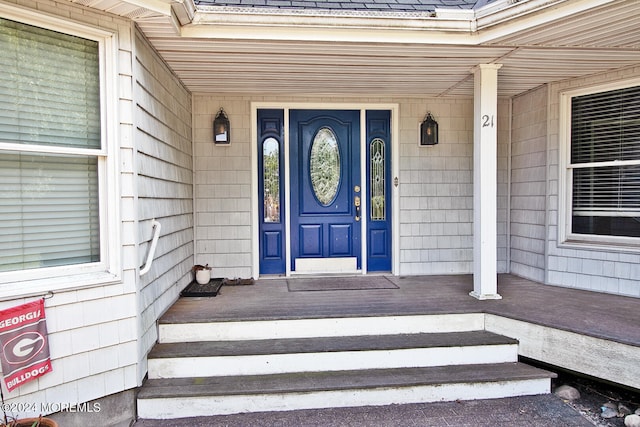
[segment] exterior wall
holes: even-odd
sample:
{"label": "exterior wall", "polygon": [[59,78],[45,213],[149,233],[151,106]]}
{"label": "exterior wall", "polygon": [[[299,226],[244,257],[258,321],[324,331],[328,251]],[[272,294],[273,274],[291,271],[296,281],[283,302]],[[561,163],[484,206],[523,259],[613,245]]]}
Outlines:
{"label": "exterior wall", "polygon": [[[208,264],[213,267],[212,276],[217,277],[252,277],[252,258],[251,249],[252,229],[251,198],[252,193],[251,182],[251,150],[255,147],[250,141],[251,130],[250,117],[250,99],[241,97],[217,96],[194,96],[194,122],[195,190],[196,200],[195,210],[196,233],[195,240],[196,264]],[[212,125],[215,115],[223,106],[231,124],[230,136],[231,145],[214,145]]]}
{"label": "exterior wall", "polygon": [[[332,99],[311,99],[276,97],[272,98],[219,95],[194,95],[194,132],[196,216],[196,263],[213,265],[215,277],[248,277],[252,276],[252,220],[251,153],[256,144],[251,139],[251,102],[272,102],[284,105],[288,102],[339,103],[397,103],[399,107],[399,153],[400,229],[400,269],[397,274],[439,274],[472,273],[473,264],[472,214],[473,204],[472,166],[473,146],[473,100],[469,98],[396,99],[392,98]],[[499,128],[498,251],[498,271],[507,272],[507,215],[509,130],[507,126]],[[419,123],[423,120],[428,108],[439,123],[440,143],[433,147],[418,147]],[[212,141],[212,120],[220,107],[224,107],[231,123],[231,145],[217,147]],[[508,123],[509,102],[502,100],[499,104],[500,123]]]}
{"label": "exterior wall", "polygon": [[160,315],[174,303],[180,292],[192,279],[191,269],[193,265],[193,175],[191,133],[191,95],[165,65],[140,32],[135,30],[135,60],[133,65],[135,110],[134,153],[135,199],[137,206],[137,265],[144,265],[153,234],[152,220],[156,219],[161,225],[161,232],[151,269],[148,273],[140,278],[137,308],[140,332],[138,359],[139,367],[137,378],[140,383],[146,373],[146,355],[157,340],[156,322]]}
{"label": "exterior wall", "polygon": [[[43,0],[10,2],[50,15],[117,33],[118,58],[116,64],[119,79],[118,122],[115,126],[120,144],[116,164],[120,164],[119,183],[108,183],[116,188],[122,187],[122,194],[116,195],[120,213],[120,229],[106,231],[112,236],[122,235],[121,241],[122,279],[115,283],[97,286],[88,282],[78,283],[79,289],[55,292],[45,303],[53,370],[39,379],[22,386],[12,393],[4,393],[8,402],[29,403],[35,412],[25,411],[15,415],[37,415],[41,412],[46,413],[49,407],[53,412],[62,404],[80,403],[136,387],[138,383],[137,365],[138,361],[136,288],[138,268],[133,228],[136,217],[133,201],[127,189],[133,186],[132,126],[132,98],[131,61],[133,45],[131,22],[62,2]],[[27,298],[0,302],[0,310],[34,299]],[[23,284],[27,290],[29,283]]]}
{"label": "exterior wall", "polygon": [[513,102],[511,156],[510,249],[510,272],[534,280],[543,282],[545,278],[545,232],[547,153],[547,86],[543,86],[516,97]]}
{"label": "exterior wall", "polygon": [[[394,100],[400,104],[400,274],[416,275],[423,274],[449,274],[472,273],[473,266],[473,99],[434,98],[436,99]],[[508,103],[500,100],[498,115],[498,272],[506,272],[507,195],[508,127],[502,126],[508,116]],[[439,124],[440,142],[436,147],[418,147],[419,124],[424,118],[428,106]]]}
{"label": "exterior wall", "polygon": [[[116,83],[117,111],[107,111],[117,118],[117,154],[118,182],[108,182],[109,188],[121,190],[116,196],[119,207],[120,228],[106,232],[121,241],[120,257],[122,266],[121,281],[100,286],[80,282],[77,290],[55,292],[53,297],[45,301],[53,371],[5,396],[8,402],[29,402],[36,411],[12,415],[37,415],[58,410],[60,406],[100,399],[139,386],[146,373],[146,355],[157,339],[155,323],[160,316],[177,298],[181,289],[190,282],[193,262],[193,184],[191,95],[159,58],[131,21],[64,2],[39,0],[27,3],[28,7],[75,22],[112,31],[118,44],[116,58],[112,58],[117,69]],[[79,414],[78,420],[107,424],[130,425],[134,407],[133,394],[122,394],[128,406],[117,413],[103,414],[107,421],[98,414]],[[151,270],[145,276],[139,277],[139,267],[144,264],[152,235],[151,219],[157,219],[163,226]],[[34,299],[26,298],[0,302],[0,310]]]}
{"label": "exterior wall", "polygon": [[630,251],[608,247],[600,249],[595,246],[587,247],[576,245],[568,246],[558,241],[558,208],[560,183],[558,178],[560,164],[559,149],[560,140],[559,135],[560,91],[591,86],[640,76],[640,67],[633,67],[585,78],[565,81],[550,85],[549,94],[549,111],[548,156],[550,160],[548,168],[548,196],[547,200],[549,221],[549,228],[547,238],[548,264],[548,276],[545,282],[570,287],[640,297],[640,254],[637,249]]}

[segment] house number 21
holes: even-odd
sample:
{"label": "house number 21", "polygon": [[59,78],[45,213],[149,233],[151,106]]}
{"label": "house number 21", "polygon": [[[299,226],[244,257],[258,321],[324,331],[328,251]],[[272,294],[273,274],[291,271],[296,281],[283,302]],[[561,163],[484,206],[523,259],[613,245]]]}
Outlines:
{"label": "house number 21", "polygon": [[494,126],[494,115],[483,115],[482,118],[482,127],[489,127],[493,128]]}

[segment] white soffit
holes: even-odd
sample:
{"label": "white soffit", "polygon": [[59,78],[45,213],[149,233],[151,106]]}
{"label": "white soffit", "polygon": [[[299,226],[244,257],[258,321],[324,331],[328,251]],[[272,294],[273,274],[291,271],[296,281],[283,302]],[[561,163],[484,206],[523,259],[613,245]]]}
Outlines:
{"label": "white soffit", "polygon": [[153,16],[171,16],[171,4],[176,2],[169,0],[68,0],[73,3],[111,13],[116,15],[133,19],[143,18]]}
{"label": "white soffit", "polygon": [[[572,46],[602,48],[629,48],[636,49],[640,48],[640,2],[636,0],[617,1],[613,2],[597,2],[605,4],[577,10],[570,14],[562,16],[547,22],[542,22],[532,28],[517,28],[517,20],[503,27],[510,27],[501,30],[504,34],[499,36],[494,33],[491,40],[487,40],[487,44],[531,46],[559,46],[568,47]],[[553,16],[553,9],[546,14]]]}
{"label": "white soffit", "polygon": [[438,10],[442,19],[424,14],[337,13],[306,11],[293,13],[288,11],[209,7],[208,13],[196,10],[192,0],[70,0],[76,3],[128,17],[135,20],[146,36],[191,92],[336,96],[386,96],[407,97],[430,96],[473,96],[472,68],[481,63],[499,63],[503,65],[499,73],[499,96],[512,96],[545,83],[602,72],[613,69],[640,64],[640,0],[498,0],[476,11],[472,20],[469,12],[450,13]]}

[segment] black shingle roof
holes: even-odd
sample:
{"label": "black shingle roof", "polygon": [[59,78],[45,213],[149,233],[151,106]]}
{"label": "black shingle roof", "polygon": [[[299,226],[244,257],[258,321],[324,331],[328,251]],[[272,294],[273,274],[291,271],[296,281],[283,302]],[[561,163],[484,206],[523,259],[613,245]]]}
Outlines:
{"label": "black shingle roof", "polygon": [[449,8],[470,9],[487,3],[492,0],[195,0],[196,5],[211,6],[225,6],[288,9],[331,10],[344,10],[403,12],[432,12],[437,8]]}

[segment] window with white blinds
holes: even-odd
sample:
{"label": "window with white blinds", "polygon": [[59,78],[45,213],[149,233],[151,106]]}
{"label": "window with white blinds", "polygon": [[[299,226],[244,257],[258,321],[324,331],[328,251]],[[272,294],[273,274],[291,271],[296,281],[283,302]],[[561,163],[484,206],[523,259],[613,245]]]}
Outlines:
{"label": "window with white blinds", "polygon": [[99,51],[98,42],[0,18],[0,181],[0,272],[13,271],[100,262],[99,167],[104,158],[100,153],[101,141]]}
{"label": "window with white blinds", "polygon": [[571,218],[571,232],[577,234],[612,236],[640,237],[640,86],[620,89],[572,97],[571,103],[571,142],[569,171],[572,185]]}

